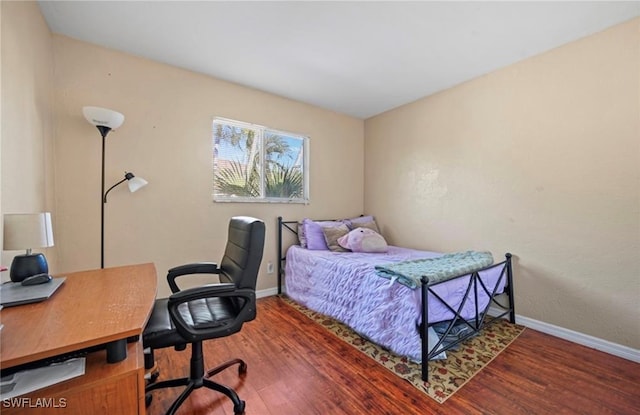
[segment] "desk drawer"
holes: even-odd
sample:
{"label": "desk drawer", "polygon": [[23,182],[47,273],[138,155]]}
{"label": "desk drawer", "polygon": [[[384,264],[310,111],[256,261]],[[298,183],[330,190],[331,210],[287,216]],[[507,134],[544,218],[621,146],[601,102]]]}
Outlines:
{"label": "desk drawer", "polygon": [[17,414],[30,415],[73,414],[84,415],[89,414],[93,415],[110,414],[127,415],[144,414],[144,368],[142,354],[142,346],[138,343],[129,343],[128,348],[128,356],[124,361],[113,364],[106,363],[106,355],[104,351],[93,353],[87,356],[87,362],[84,375],[25,395],[0,402],[0,412],[4,415]]}

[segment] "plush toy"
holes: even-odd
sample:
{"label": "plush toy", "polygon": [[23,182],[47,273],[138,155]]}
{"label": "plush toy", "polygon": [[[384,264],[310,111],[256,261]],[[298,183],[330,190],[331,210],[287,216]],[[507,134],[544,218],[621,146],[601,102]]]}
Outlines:
{"label": "plush toy", "polygon": [[357,228],[342,237],[338,239],[338,244],[344,248],[348,249],[354,252],[365,252],[374,253],[387,252],[388,246],[384,238],[372,229],[364,228]]}

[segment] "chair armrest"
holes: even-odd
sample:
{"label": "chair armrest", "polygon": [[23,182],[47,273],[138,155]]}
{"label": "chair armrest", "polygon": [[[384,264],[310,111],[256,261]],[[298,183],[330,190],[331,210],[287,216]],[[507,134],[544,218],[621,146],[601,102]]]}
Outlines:
{"label": "chair armrest", "polygon": [[216,263],[210,262],[197,262],[199,263],[194,263],[182,265],[169,269],[167,276],[167,280],[171,290],[174,293],[179,292],[180,290],[175,281],[177,277],[193,274],[219,274],[220,271]]}
{"label": "chair armrest", "polygon": [[219,284],[210,284],[202,286],[185,289],[173,294],[169,298],[169,304],[176,303],[178,304],[204,298],[214,297],[218,297],[223,293],[235,292],[235,285],[232,283],[221,283]]}
{"label": "chair armrest", "polygon": [[[190,341],[200,340],[234,333],[239,330],[243,323],[255,318],[255,291],[251,289],[236,289],[234,284],[230,283],[222,283],[220,284],[212,284],[183,290],[170,296],[168,303],[168,311],[177,329],[184,338]],[[241,298],[245,299],[241,309],[232,321],[221,325],[217,327],[201,328],[196,328],[186,323],[178,311],[178,306],[186,302],[213,297],[228,297]]]}

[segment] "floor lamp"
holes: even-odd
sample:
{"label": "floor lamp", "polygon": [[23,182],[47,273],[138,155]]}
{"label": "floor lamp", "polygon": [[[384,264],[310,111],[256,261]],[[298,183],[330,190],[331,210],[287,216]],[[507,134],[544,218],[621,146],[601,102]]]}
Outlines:
{"label": "floor lamp", "polygon": [[133,173],[125,172],[125,177],[121,180],[112,186],[105,192],[105,153],[106,137],[110,131],[121,126],[124,121],[124,115],[118,112],[108,109],[97,107],[87,106],[82,109],[84,116],[88,122],[97,127],[102,137],[102,159],[101,182],[101,268],[104,268],[104,229],[105,205],[107,202],[107,194],[113,189],[127,180],[130,192],[134,192],[145,186],[148,182],[140,177],[136,177]]}

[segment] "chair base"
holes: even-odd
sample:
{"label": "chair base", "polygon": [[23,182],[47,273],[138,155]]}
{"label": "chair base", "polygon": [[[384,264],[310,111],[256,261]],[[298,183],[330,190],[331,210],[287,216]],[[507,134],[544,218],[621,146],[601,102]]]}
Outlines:
{"label": "chair base", "polygon": [[183,386],[187,386],[174,402],[166,413],[168,415],[173,415],[181,405],[194,390],[203,387],[222,393],[230,399],[233,403],[233,410],[235,415],[244,415],[246,403],[238,397],[237,393],[232,389],[224,385],[215,382],[207,378],[235,364],[239,364],[239,373],[242,374],[246,373],[247,367],[246,363],[240,359],[235,359],[218,366],[212,369],[204,376],[202,365],[202,344],[198,342],[192,344],[191,370],[189,377],[168,380],[155,383],[153,381],[145,387],[145,401],[148,406],[152,399],[151,391],[164,388],[169,388]]}
{"label": "chair base", "polygon": [[245,362],[241,359],[234,359],[229,361],[215,367],[207,371],[205,378],[209,378],[222,371],[230,367],[235,364],[239,364],[238,371],[239,375],[244,375],[247,371],[247,366]]}
{"label": "chair base", "polygon": [[[202,382],[185,377],[185,378],[174,379],[151,384],[144,389],[149,397],[149,393],[154,390],[164,388],[168,388],[182,386],[187,386],[184,390],[173,403],[166,413],[168,415],[173,415],[181,405],[194,390],[203,387],[222,393],[231,399],[234,405],[233,409],[235,415],[243,415],[245,410],[246,402],[240,399],[234,390],[224,385],[212,381],[208,379],[198,379]],[[146,399],[150,402],[151,398]]]}

